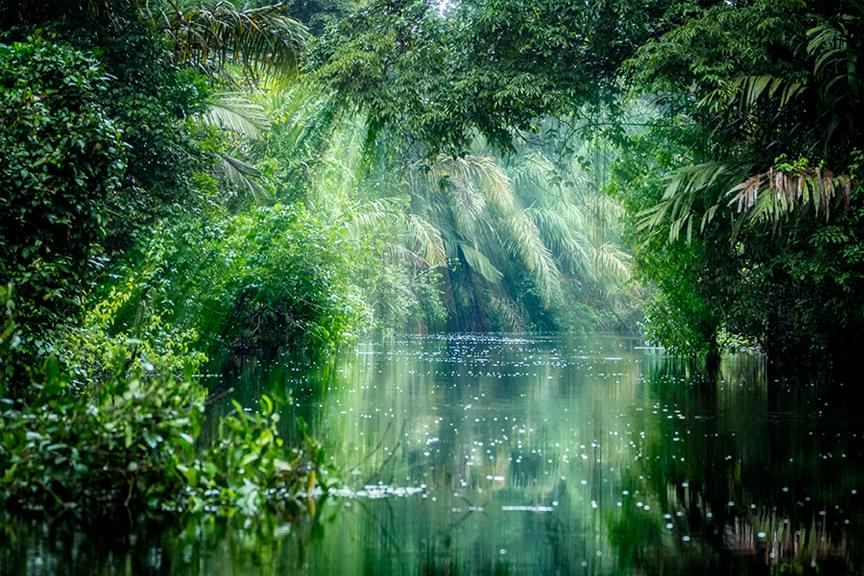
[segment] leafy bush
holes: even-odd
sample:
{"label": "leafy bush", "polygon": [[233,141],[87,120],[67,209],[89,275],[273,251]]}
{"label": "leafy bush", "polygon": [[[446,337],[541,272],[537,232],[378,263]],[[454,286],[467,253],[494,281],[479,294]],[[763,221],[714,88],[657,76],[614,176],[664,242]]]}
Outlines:
{"label": "leafy bush", "polygon": [[142,330],[141,320],[152,312],[179,329],[195,329],[200,336],[199,348],[216,353],[229,351],[273,353],[288,348],[320,352],[338,342],[352,326],[360,303],[352,294],[348,280],[346,256],[340,250],[340,232],[301,208],[276,205],[271,207],[257,207],[240,214],[211,214],[206,221],[188,220],[157,228],[149,241],[127,259],[120,280],[104,291],[91,314],[102,326],[137,334]]}
{"label": "leafy bush", "polygon": [[74,304],[77,292],[100,251],[98,244],[105,236],[109,204],[120,185],[125,166],[125,153],[120,132],[102,105],[106,91],[106,81],[96,61],[65,44],[49,41],[37,35],[23,42],[0,46],[0,158],[0,189],[4,192],[0,206],[0,279],[16,283],[22,315],[31,327],[50,318],[66,314]]}
{"label": "leafy bush", "polygon": [[329,470],[324,464],[325,454],[317,442],[305,433],[305,428],[301,425],[303,441],[299,446],[287,448],[276,427],[280,417],[268,396],[262,396],[260,413],[248,413],[234,401],[234,412],[220,421],[216,437],[212,439],[205,456],[177,467],[186,480],[184,507],[191,511],[207,511],[230,515],[237,513],[247,516],[254,516],[264,509],[276,509],[290,514],[302,509],[305,499],[318,487],[326,489],[326,475]]}
{"label": "leafy bush", "polygon": [[0,496],[9,507],[36,510],[79,508],[93,512],[123,505],[136,506],[148,501],[152,504],[173,500],[182,483],[182,478],[175,469],[177,463],[195,457],[194,444],[203,411],[204,391],[188,378],[178,380],[164,374],[160,359],[136,351],[135,343],[120,342],[111,344],[114,366],[109,377],[93,386],[92,391],[79,395],[68,389],[70,383],[56,360],[50,361],[39,395],[22,408],[7,405],[0,420],[0,465],[4,471],[0,484]]}
{"label": "leafy bush", "polygon": [[[165,342],[166,349],[160,352],[144,342],[120,336],[109,338],[95,330],[79,330],[66,335],[64,361],[54,357],[32,373],[41,375],[32,387],[39,391],[25,406],[0,397],[0,506],[18,510],[107,514],[122,508],[169,512],[205,510],[213,513],[254,515],[269,506],[297,508],[305,494],[320,483],[322,456],[318,446],[309,439],[300,449],[286,448],[277,429],[278,415],[269,399],[263,399],[261,414],[246,414],[242,407],[222,419],[214,437],[202,433],[206,392],[192,377],[205,357],[186,350],[190,334],[167,334],[153,340]],[[77,378],[83,374],[87,377],[85,388]]]}
{"label": "leafy bush", "polygon": [[171,52],[146,24],[139,21],[135,14],[127,15],[117,12],[114,26],[79,30],[70,35],[70,41],[80,47],[92,48],[111,81],[107,83],[104,106],[116,126],[121,129],[126,152],[126,169],[121,187],[111,199],[111,219],[108,225],[107,248],[111,251],[127,249],[131,244],[133,235],[153,222],[155,218],[191,208],[196,196],[194,173],[208,169],[211,157],[200,148],[193,132],[192,117],[205,109],[206,96],[210,90],[203,75],[196,70],[179,68],[173,61]]}

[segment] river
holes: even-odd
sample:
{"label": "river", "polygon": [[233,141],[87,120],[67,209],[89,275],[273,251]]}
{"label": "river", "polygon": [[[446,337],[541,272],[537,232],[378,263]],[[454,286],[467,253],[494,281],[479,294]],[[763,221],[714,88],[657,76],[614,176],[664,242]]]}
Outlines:
{"label": "river", "polygon": [[853,383],[788,382],[767,377],[763,359],[742,354],[723,358],[719,375],[709,377],[684,360],[672,358],[633,339],[610,337],[570,338],[549,336],[449,335],[399,337],[362,343],[312,370],[291,362],[265,369],[250,361],[237,379],[221,382],[242,405],[253,407],[262,393],[290,389],[292,401],[282,407],[286,424],[300,415],[323,444],[343,482],[314,504],[313,517],[294,524],[275,518],[225,522],[197,518],[182,526],[155,526],[131,519],[132,529],[85,530],[64,523],[16,522],[0,530],[0,574],[307,574],[311,575],[486,574],[765,574],[788,573],[859,574],[864,566],[864,427],[859,404],[850,400]]}

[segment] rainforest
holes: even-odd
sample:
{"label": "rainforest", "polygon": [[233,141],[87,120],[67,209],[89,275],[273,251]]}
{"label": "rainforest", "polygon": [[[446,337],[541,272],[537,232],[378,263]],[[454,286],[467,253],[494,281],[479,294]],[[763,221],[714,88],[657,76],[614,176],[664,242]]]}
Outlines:
{"label": "rainforest", "polygon": [[634,574],[864,574],[864,438],[859,380],[864,343],[864,4],[857,0],[151,0],[0,0],[0,574]]}

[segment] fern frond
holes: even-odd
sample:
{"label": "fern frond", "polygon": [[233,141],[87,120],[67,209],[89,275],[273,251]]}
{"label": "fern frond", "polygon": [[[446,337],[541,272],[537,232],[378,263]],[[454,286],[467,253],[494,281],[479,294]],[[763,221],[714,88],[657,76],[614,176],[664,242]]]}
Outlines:
{"label": "fern frond", "polygon": [[559,298],[561,286],[561,274],[550,251],[543,242],[537,227],[528,215],[523,211],[515,214],[508,220],[510,231],[510,238],[509,247],[511,252],[519,258],[532,275],[542,300],[548,306]]}

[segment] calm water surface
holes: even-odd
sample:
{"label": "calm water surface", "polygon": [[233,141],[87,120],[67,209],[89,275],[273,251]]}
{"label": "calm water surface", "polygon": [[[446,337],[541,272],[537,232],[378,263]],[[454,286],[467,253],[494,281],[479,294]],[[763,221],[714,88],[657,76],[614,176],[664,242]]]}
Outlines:
{"label": "calm water surface", "polygon": [[294,402],[284,408],[285,422],[302,415],[342,472],[343,486],[315,505],[314,518],[297,525],[269,517],[244,524],[195,519],[185,526],[161,528],[133,521],[133,528],[83,531],[60,523],[14,523],[0,531],[0,574],[373,574],[859,574],[864,562],[864,417],[850,394],[858,382],[794,386],[768,378],[760,359],[744,356],[724,358],[719,376],[711,378],[634,340],[605,337],[582,339],[480,335],[406,337],[360,345],[312,373],[290,362],[265,370],[251,361],[233,383],[233,396],[246,406],[255,406],[261,393],[291,389]]}

